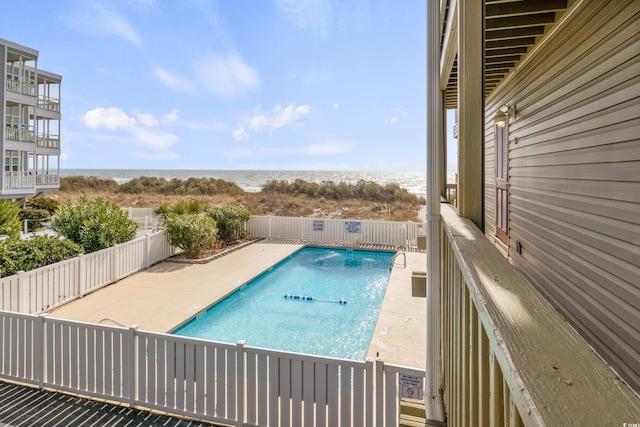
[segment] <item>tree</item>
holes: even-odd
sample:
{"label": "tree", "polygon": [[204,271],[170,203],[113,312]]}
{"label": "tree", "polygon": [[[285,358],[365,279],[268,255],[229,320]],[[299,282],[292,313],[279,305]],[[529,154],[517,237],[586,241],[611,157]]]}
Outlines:
{"label": "tree", "polygon": [[197,258],[205,250],[210,248],[214,245],[218,231],[215,220],[204,214],[195,214],[191,214],[169,215],[164,222],[168,238],[170,244],[183,250],[186,256],[190,258]]}
{"label": "tree", "polygon": [[18,236],[21,230],[21,223],[19,219],[20,208],[16,203],[6,200],[0,200],[0,235],[6,235],[13,239]]}
{"label": "tree", "polygon": [[51,225],[61,234],[67,238],[81,245],[87,253],[94,252],[114,245],[132,240],[136,234],[137,226],[135,222],[129,219],[127,213],[114,203],[98,198],[89,202],[83,197],[78,200],[78,205],[65,204],[61,205],[56,213]]}

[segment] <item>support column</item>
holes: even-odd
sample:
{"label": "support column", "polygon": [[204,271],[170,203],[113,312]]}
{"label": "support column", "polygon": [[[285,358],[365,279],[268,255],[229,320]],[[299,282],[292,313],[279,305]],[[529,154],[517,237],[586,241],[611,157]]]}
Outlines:
{"label": "support column", "polygon": [[426,202],[427,252],[426,256],[427,280],[426,303],[426,363],[424,400],[427,420],[440,422],[445,420],[441,372],[441,339],[440,335],[441,311],[440,290],[441,286],[440,261],[441,257],[440,238],[441,225],[440,196],[442,186],[441,179],[442,117],[442,94],[440,86],[440,40],[439,35],[440,21],[439,16],[440,10],[438,1],[428,1],[427,6],[427,59],[426,63],[427,113],[426,121],[427,135],[427,187]]}
{"label": "support column", "polygon": [[484,231],[484,214],[483,210],[484,192],[484,162],[483,151],[484,129],[483,51],[484,45],[484,1],[463,1],[458,1],[458,100],[459,122],[459,155],[458,167],[459,171],[458,200],[458,211],[461,216],[471,219],[480,229]]}

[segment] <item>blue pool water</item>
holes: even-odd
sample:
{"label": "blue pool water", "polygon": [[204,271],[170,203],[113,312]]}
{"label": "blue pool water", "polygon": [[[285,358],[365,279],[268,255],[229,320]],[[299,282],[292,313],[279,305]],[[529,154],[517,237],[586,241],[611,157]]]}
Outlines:
{"label": "blue pool water", "polygon": [[[343,249],[303,248],[285,261],[258,277],[200,315],[173,332],[175,334],[231,343],[244,339],[249,346],[359,360],[364,360],[366,355],[390,276],[389,265],[394,252],[367,251]],[[295,299],[295,296],[312,297],[316,300]]]}

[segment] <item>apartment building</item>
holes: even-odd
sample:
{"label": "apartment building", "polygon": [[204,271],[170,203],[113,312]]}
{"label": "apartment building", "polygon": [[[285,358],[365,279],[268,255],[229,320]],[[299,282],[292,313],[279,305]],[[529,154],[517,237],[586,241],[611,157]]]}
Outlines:
{"label": "apartment building", "polygon": [[60,133],[61,111],[60,104],[61,84],[62,76],[40,69],[37,64],[39,52],[34,49],[0,38],[0,58],[5,65],[5,71],[2,75],[2,90],[0,90],[0,104],[3,108],[2,121],[3,134],[0,143],[0,148],[4,162],[4,171],[0,179],[0,197],[4,199],[18,199],[49,191],[56,191],[59,187]]}

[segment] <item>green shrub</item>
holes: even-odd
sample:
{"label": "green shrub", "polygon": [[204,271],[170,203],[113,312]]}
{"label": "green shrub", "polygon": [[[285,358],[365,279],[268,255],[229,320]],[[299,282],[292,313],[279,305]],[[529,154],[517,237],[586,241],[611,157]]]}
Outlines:
{"label": "green shrub", "polygon": [[241,206],[230,204],[214,207],[209,210],[209,215],[216,221],[218,229],[218,238],[228,244],[246,237],[245,224],[250,219],[250,212]]}
{"label": "green shrub", "polygon": [[19,218],[20,208],[16,203],[6,200],[0,200],[0,235],[7,235],[11,238],[18,236],[22,228],[22,226]]}
{"label": "green shrub", "polygon": [[85,191],[89,190],[96,191],[114,191],[118,188],[118,184],[115,180],[96,177],[92,176],[88,177],[82,176],[71,176],[69,177],[62,177],[60,180],[60,191]]}
{"label": "green shrub", "polygon": [[132,240],[136,233],[137,227],[136,223],[128,218],[128,214],[117,205],[112,202],[97,198],[89,202],[84,197],[79,199],[78,205],[64,204],[60,206],[52,222],[53,227],[61,234],[71,240],[81,245],[87,253],[94,252],[114,245]]}
{"label": "green shrub", "polygon": [[205,250],[210,248],[214,245],[218,231],[215,220],[207,215],[201,214],[193,214],[171,215],[165,219],[165,227],[167,232],[168,240],[171,245],[182,249],[187,257],[196,258]]}
{"label": "green shrub", "polygon": [[45,210],[49,212],[50,216],[53,215],[59,206],[59,202],[55,199],[44,197],[37,198],[31,198],[26,200],[25,207],[37,209],[41,209]]}
{"label": "green shrub", "polygon": [[299,179],[297,179],[292,182],[282,180],[268,181],[262,188],[262,193],[275,193],[286,194],[294,196],[299,196],[303,195],[313,199],[323,198],[336,200],[353,199],[385,203],[401,202],[420,203],[425,202],[421,198],[408,192],[397,184],[389,184],[383,185],[370,181],[361,180],[354,184],[349,184],[342,182],[336,184],[331,181],[324,181],[320,184],[313,182],[309,182]]}
{"label": "green shrub", "polygon": [[159,216],[165,219],[169,216],[175,215],[194,214],[205,213],[210,206],[204,201],[196,199],[194,200],[178,200],[173,205],[169,205],[166,203],[161,203],[155,208],[154,213]]}
{"label": "green shrub", "polygon": [[32,232],[42,228],[42,222],[51,216],[49,210],[26,207],[19,212],[19,217],[22,222],[27,220],[28,232]]}
{"label": "green shrub", "polygon": [[11,239],[0,245],[0,277],[5,277],[13,275],[20,271],[26,271],[31,270],[75,257],[84,252],[81,246],[67,239],[62,239],[58,237],[35,236],[29,240]]}
{"label": "green shrub", "polygon": [[178,178],[174,178],[168,181],[164,178],[148,177],[144,177],[135,178],[119,186],[117,192],[121,193],[134,194],[148,193],[168,195],[216,195],[221,194],[238,195],[244,192],[236,183],[214,178],[189,178],[185,181]]}

